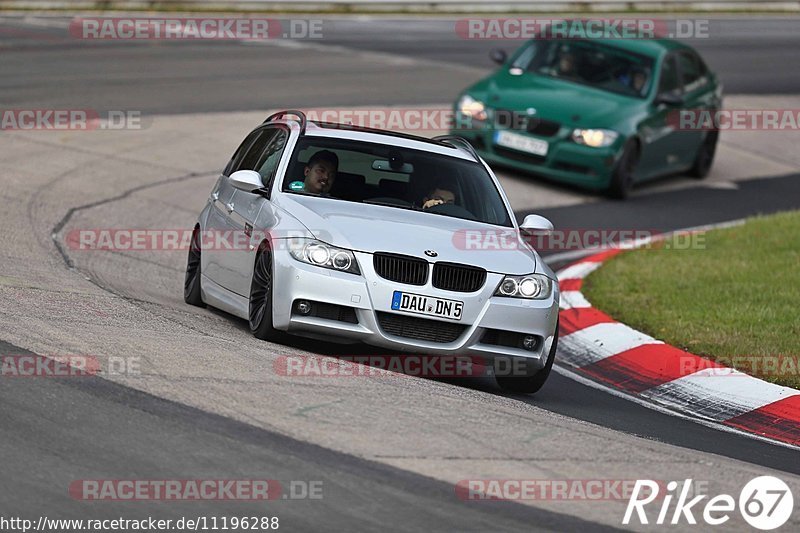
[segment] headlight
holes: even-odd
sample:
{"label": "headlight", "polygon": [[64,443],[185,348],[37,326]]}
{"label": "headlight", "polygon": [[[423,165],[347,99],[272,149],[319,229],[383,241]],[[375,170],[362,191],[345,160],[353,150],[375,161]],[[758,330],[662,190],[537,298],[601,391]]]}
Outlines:
{"label": "headlight", "polygon": [[572,138],[576,143],[594,147],[607,147],[614,143],[619,134],[615,131],[602,129],[575,129],[572,134]]}
{"label": "headlight", "polygon": [[354,255],[352,251],[332,246],[317,240],[291,240],[289,249],[292,257],[299,261],[321,267],[344,272],[360,275],[360,271]]}
{"label": "headlight", "polygon": [[552,280],[546,276],[539,274],[531,274],[522,276],[506,276],[500,284],[495,292],[495,296],[511,297],[531,299],[546,299],[552,294]]}
{"label": "headlight", "polygon": [[458,102],[457,107],[459,111],[462,115],[483,121],[487,119],[487,115],[484,103],[473,98],[465,93]]}

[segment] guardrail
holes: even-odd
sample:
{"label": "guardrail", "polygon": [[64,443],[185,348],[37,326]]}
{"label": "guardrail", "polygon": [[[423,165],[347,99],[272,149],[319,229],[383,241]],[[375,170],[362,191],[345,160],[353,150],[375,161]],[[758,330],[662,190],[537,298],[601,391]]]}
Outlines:
{"label": "guardrail", "polygon": [[330,12],[475,12],[498,13],[533,12],[669,11],[800,11],[800,1],[741,0],[554,0],[444,0],[0,0],[0,9],[108,9],[121,10],[130,9],[179,10],[266,11],[285,12],[315,11]]}

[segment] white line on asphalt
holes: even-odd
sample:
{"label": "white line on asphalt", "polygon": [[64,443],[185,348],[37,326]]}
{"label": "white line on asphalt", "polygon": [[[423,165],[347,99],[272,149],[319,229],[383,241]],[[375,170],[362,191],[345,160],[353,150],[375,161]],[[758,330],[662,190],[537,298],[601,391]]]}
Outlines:
{"label": "white line on asphalt", "polygon": [[296,40],[276,39],[241,39],[237,41],[243,45],[273,46],[287,49],[302,50],[311,50],[330,53],[345,54],[368,60],[379,61],[391,66],[428,66],[452,69],[484,75],[487,73],[487,69],[428,59],[424,59],[384,52],[364,51],[340,45],[335,45]]}

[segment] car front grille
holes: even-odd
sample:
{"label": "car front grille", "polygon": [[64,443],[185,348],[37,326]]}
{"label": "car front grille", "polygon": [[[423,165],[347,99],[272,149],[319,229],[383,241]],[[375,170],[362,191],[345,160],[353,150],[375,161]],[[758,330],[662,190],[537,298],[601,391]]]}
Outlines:
{"label": "car front grille", "polygon": [[434,264],[432,283],[434,287],[445,290],[460,292],[474,292],[482,288],[486,280],[487,272],[483,269],[461,265],[442,262]]}
{"label": "car front grille", "polygon": [[427,282],[428,272],[428,262],[422,259],[406,256],[378,252],[373,255],[373,263],[376,273],[380,276],[391,281],[413,285],[423,285]]}
{"label": "car front grille", "polygon": [[529,133],[544,137],[551,137],[556,135],[559,131],[561,127],[559,123],[547,120],[535,118],[529,118],[527,121],[527,130]]}
{"label": "car front grille", "polygon": [[456,341],[464,332],[467,326],[460,324],[407,316],[393,313],[376,312],[380,326],[386,333],[400,337],[438,343],[450,343]]}
{"label": "car front grille", "polygon": [[524,116],[518,111],[513,111],[499,109],[495,111],[495,128],[524,130],[532,134],[544,137],[551,137],[556,135],[560,130],[561,124],[557,122],[536,117],[530,115]]}

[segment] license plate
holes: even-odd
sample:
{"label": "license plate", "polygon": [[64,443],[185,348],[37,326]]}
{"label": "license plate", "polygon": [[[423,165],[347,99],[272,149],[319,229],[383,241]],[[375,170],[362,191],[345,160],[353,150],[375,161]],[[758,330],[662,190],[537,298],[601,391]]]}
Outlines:
{"label": "license plate", "polygon": [[464,302],[433,297],[394,291],[392,300],[391,309],[396,310],[419,314],[458,320],[462,319],[463,303]]}
{"label": "license plate", "polygon": [[500,146],[530,153],[541,156],[546,156],[548,149],[548,143],[542,140],[536,139],[507,131],[497,131],[495,137],[495,143]]}

